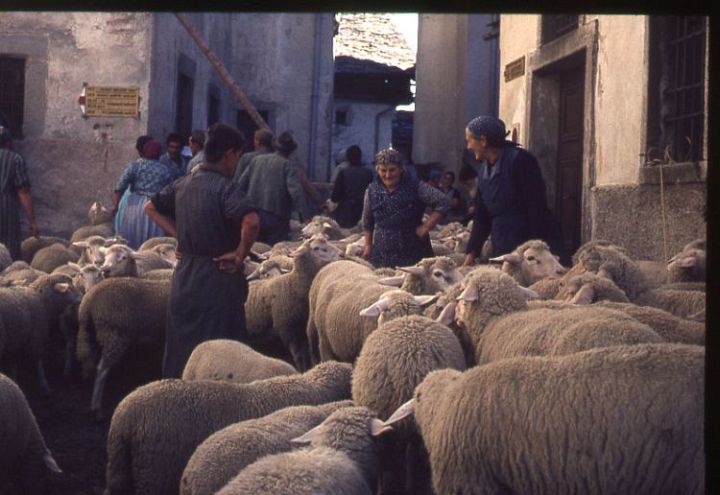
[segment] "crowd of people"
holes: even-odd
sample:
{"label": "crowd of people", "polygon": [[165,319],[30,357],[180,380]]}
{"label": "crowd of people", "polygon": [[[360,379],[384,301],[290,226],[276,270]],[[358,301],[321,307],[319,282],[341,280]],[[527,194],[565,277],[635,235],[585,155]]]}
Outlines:
{"label": "crowd of people", "polygon": [[[377,267],[408,266],[433,255],[429,232],[439,221],[473,222],[465,263],[471,266],[488,237],[492,237],[492,255],[502,255],[530,238],[543,238],[559,251],[559,234],[548,211],[542,174],[534,156],[507,139],[504,123],[495,117],[481,116],[471,121],[465,129],[466,146],[474,159],[473,171],[479,181],[471,205],[467,193],[455,185],[455,172],[431,170],[426,180],[421,180],[399,151],[391,148],[379,151],[374,158],[374,172],[363,164],[361,149],[356,145],[346,148],[342,162],[335,168],[329,200],[325,201],[307,178],[295,155],[298,145],[289,131],[276,135],[263,127],[253,134],[253,152],[243,153],[245,137],[236,128],[216,123],[206,132],[194,130],[188,140],[173,132],[166,137],[164,154],[161,143],[147,134],[136,139],[138,158],[126,167],[116,184],[112,204],[116,232],[135,250],[148,238],[166,235],[176,237],[178,263],[172,281],[163,376],[179,377],[188,355],[198,343],[211,338],[246,339],[243,304],[249,291],[242,267],[255,240],[271,244],[289,239],[291,212],[296,211],[300,220],[310,220],[313,210],[328,213],[342,228],[360,227],[365,241],[363,256]],[[6,244],[14,258],[20,253],[19,205],[25,210],[33,235],[39,235],[29,192],[29,181],[23,158],[9,149],[9,131],[0,125],[0,241]]]}

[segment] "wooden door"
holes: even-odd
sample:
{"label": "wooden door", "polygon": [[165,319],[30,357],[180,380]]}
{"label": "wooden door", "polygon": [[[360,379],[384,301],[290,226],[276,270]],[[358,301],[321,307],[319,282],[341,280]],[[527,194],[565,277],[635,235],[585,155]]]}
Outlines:
{"label": "wooden door", "polygon": [[564,250],[568,256],[572,255],[581,244],[583,135],[584,115],[584,84],[582,70],[578,68],[560,74],[560,85],[558,147],[556,213],[562,226]]}

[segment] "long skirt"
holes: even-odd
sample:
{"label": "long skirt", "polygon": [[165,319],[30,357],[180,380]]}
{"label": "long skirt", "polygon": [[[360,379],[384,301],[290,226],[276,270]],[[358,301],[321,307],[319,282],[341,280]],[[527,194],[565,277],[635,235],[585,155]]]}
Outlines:
{"label": "long skirt", "polygon": [[164,231],[154,222],[148,217],[144,211],[144,207],[149,198],[148,196],[136,193],[130,193],[127,197],[126,203],[122,209],[119,207],[117,217],[119,220],[116,228],[116,232],[128,241],[128,245],[133,249],[138,249],[143,242],[152,237],[157,237],[165,235]]}

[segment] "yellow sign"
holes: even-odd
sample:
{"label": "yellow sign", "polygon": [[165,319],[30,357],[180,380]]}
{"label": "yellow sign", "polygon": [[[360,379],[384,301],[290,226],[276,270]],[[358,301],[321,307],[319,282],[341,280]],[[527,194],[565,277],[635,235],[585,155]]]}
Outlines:
{"label": "yellow sign", "polygon": [[87,86],[85,89],[84,114],[88,117],[116,117],[137,118],[139,114],[139,87],[117,87],[95,86]]}

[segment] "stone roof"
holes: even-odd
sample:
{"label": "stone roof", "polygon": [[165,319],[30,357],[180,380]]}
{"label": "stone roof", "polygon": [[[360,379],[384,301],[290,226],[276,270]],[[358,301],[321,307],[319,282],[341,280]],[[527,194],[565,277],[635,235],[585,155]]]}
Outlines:
{"label": "stone roof", "polygon": [[408,45],[404,37],[398,30],[389,16],[385,14],[365,13],[342,13],[337,15],[339,26],[338,33],[334,39],[334,56],[338,65],[335,69],[344,72],[374,72],[379,70],[383,71],[394,72],[393,67],[405,70],[415,66],[415,55]]}

